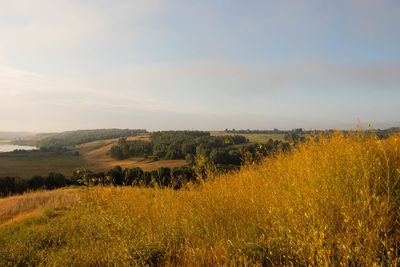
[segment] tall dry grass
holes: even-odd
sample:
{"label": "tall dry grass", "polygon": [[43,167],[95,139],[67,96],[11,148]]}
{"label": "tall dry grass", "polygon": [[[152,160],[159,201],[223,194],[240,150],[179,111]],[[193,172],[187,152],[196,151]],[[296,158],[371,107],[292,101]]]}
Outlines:
{"label": "tall dry grass", "polygon": [[66,190],[42,191],[26,193],[22,195],[9,197],[0,199],[0,225],[5,222],[12,220],[21,215],[32,212],[37,211],[48,208],[69,207],[78,202],[79,197],[77,189],[70,189]]}
{"label": "tall dry grass", "polygon": [[144,189],[127,187],[89,188],[83,195],[81,203],[60,220],[52,224],[52,229],[57,235],[56,247],[51,246],[40,250],[41,260],[50,265],[203,265],[207,266],[224,265],[360,265],[371,266],[376,265],[395,266],[400,263],[400,224],[399,220],[400,190],[400,139],[397,135],[381,141],[372,136],[359,133],[346,136],[338,132],[329,137],[320,137],[299,146],[292,152],[266,159],[258,165],[250,165],[237,172],[216,177],[200,185],[177,191],[169,189]]}

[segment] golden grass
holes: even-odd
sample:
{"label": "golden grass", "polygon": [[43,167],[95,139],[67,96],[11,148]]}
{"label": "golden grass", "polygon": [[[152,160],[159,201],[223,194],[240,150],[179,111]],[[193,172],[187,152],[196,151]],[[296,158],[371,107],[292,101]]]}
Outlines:
{"label": "golden grass", "polygon": [[[112,139],[108,140],[103,140],[95,141],[87,143],[77,146],[76,150],[81,154],[85,162],[82,168],[96,172],[105,171],[110,169],[118,165],[124,168],[128,168],[139,167],[147,171],[156,169],[160,167],[170,167],[170,168],[182,166],[186,164],[185,160],[164,160],[154,161],[145,159],[141,157],[131,158],[123,160],[117,160],[110,157],[107,153],[113,145],[115,145],[118,139]],[[126,140],[149,140],[149,136],[140,136],[136,137],[130,137]]]}
{"label": "golden grass", "polygon": [[40,210],[47,208],[69,207],[78,202],[79,197],[78,193],[78,189],[65,189],[61,190],[47,191],[42,191],[27,193],[23,195],[9,197],[0,199],[0,226],[24,219],[33,215],[38,215]]}
{"label": "golden grass", "polygon": [[[384,141],[360,134],[345,136],[339,132],[330,137],[324,137],[302,144],[291,153],[268,158],[258,165],[246,166],[240,171],[212,178],[198,186],[192,185],[178,191],[170,189],[147,189],[127,187],[93,187],[84,191],[81,202],[62,218],[53,220],[50,226],[40,228],[41,236],[26,241],[21,237],[15,246],[13,239],[7,243],[10,254],[2,253],[4,264],[36,264],[42,262],[48,265],[163,265],[167,266],[266,265],[328,265],[397,266],[400,262],[400,226],[399,217],[400,195],[400,138],[395,135]],[[44,241],[53,245],[40,246]]]}
{"label": "golden grass", "polygon": [[0,143],[10,143],[13,141],[11,140],[0,140]]}

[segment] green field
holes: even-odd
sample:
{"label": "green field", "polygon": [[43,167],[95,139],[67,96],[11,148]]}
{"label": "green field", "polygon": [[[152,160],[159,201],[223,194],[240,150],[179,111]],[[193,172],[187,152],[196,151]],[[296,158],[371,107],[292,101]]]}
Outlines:
{"label": "green field", "polygon": [[210,133],[213,136],[227,136],[238,135],[245,136],[250,142],[255,143],[266,143],[271,139],[275,140],[284,141],[284,137],[286,135],[282,133],[272,134],[242,134],[228,133],[220,131],[215,131]]}
{"label": "green field", "polygon": [[23,153],[17,153],[13,152],[5,153],[0,153],[0,177],[12,176],[13,177],[17,176],[23,178],[30,178],[35,175],[48,175],[49,172],[58,172],[68,176],[72,175],[73,170],[83,165],[82,157],[78,156],[75,156],[71,153],[56,154],[56,153],[33,151]]}

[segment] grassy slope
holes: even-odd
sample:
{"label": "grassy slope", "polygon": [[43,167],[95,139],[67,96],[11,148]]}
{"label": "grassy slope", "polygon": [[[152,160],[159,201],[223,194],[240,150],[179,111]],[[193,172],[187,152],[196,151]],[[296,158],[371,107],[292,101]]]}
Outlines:
{"label": "grassy slope", "polygon": [[81,191],[82,202],[67,212],[61,209],[46,212],[37,217],[0,228],[0,264],[99,265],[159,264],[174,265],[254,265],[289,265],[293,262],[300,265],[398,265],[400,261],[400,225],[398,211],[400,207],[400,138],[395,136],[381,142],[372,137],[356,136],[346,137],[337,133],[332,139],[323,138],[319,141],[305,144],[291,154],[266,159],[259,165],[248,166],[237,172],[220,176],[199,186],[191,186],[185,190],[155,189],[145,189],[128,187],[92,188]]}
{"label": "grassy slope", "polygon": [[[143,158],[131,158],[124,160],[117,160],[110,157],[106,155],[109,150],[119,139],[112,139],[110,140],[104,140],[96,141],[80,145],[76,147],[76,150],[82,155],[84,162],[83,168],[97,172],[107,170],[112,168],[117,165],[121,166],[122,168],[126,168],[139,167],[145,170],[151,170],[156,169],[160,167],[176,167],[180,166],[185,165],[185,160],[163,160],[157,161],[147,160]],[[132,137],[126,139],[128,140],[148,140],[148,136],[140,136],[136,137]]]}
{"label": "grassy slope", "polygon": [[0,199],[0,227],[14,223],[31,216],[38,215],[40,211],[46,208],[51,208],[70,207],[78,201],[78,189],[59,189],[61,190],[47,191],[43,191],[31,193],[27,193],[23,195],[14,196]]}

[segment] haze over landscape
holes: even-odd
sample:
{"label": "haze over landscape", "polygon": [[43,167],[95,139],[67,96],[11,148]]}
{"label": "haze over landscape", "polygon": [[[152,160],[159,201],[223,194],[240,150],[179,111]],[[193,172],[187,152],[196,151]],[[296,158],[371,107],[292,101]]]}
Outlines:
{"label": "haze over landscape", "polygon": [[2,131],[60,131],[86,128],[143,128],[151,130],[164,129],[235,129],[348,128],[353,127],[359,122],[370,122],[377,128],[399,126],[400,72],[400,1],[333,1],[173,1],[157,0],[135,1],[69,1],[65,0],[11,1],[0,1],[0,118]]}

